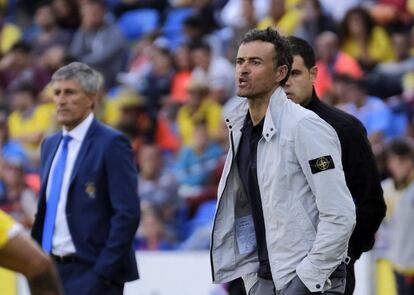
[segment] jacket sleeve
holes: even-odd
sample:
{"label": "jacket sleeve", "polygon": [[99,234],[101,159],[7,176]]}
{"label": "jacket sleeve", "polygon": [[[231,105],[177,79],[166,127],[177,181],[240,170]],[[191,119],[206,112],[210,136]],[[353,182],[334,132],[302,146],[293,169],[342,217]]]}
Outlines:
{"label": "jacket sleeve", "polygon": [[346,147],[347,151],[344,155],[343,160],[343,164],[348,186],[356,205],[356,218],[357,222],[349,243],[349,254],[353,261],[359,258],[362,253],[371,249],[375,241],[375,234],[379,227],[386,213],[386,208],[379,174],[374,156],[364,128],[360,122],[355,119],[353,132],[347,136]]}
{"label": "jacket sleeve", "polygon": [[294,140],[295,154],[314,196],[319,213],[319,220],[315,240],[309,253],[296,268],[297,275],[311,292],[320,292],[330,288],[329,276],[346,257],[348,242],[355,224],[355,207],[350,193],[347,187],[342,167],[340,142],[334,129],[320,118],[315,116],[307,116],[300,121],[296,127]]}
{"label": "jacket sleeve", "polygon": [[133,159],[132,150],[127,138],[120,135],[110,141],[105,153],[105,166],[107,177],[107,188],[113,212],[110,222],[111,225],[107,241],[98,258],[94,267],[95,272],[99,275],[107,279],[113,278],[121,270],[126,257],[131,249],[134,237],[139,223],[140,215],[140,210],[138,194],[138,178],[137,173]]}

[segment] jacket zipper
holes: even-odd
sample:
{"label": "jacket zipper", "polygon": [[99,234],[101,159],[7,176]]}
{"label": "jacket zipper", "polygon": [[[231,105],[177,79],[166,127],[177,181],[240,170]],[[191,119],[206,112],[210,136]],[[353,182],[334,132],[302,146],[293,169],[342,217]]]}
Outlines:
{"label": "jacket zipper", "polygon": [[[215,277],[214,278],[215,271],[214,273],[213,256],[213,241],[214,231],[216,223],[216,218],[214,218],[212,231],[211,236],[211,241],[210,260],[212,275],[212,279],[214,283]],[[235,152],[233,136],[233,131],[230,131],[231,146],[232,154],[232,160],[229,172],[230,174],[234,161],[235,155],[234,151]],[[225,184],[223,190],[223,194],[227,186],[228,176],[227,176]],[[219,202],[217,206],[217,210],[219,209],[222,198],[222,196],[220,196]]]}

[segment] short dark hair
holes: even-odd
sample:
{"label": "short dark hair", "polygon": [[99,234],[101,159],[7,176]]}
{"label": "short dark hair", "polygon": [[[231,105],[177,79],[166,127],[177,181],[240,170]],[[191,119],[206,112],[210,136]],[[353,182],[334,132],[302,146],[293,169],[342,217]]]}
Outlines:
{"label": "short dark hair", "polygon": [[369,38],[375,25],[373,18],[371,16],[366,8],[361,6],[356,6],[356,7],[349,9],[346,13],[342,20],[341,25],[342,33],[343,35],[342,40],[344,40],[350,36],[349,26],[350,20],[353,15],[360,16],[362,20],[364,28],[365,28],[368,39]]}
{"label": "short dark hair", "polygon": [[315,56],[314,51],[312,47],[308,42],[303,39],[294,36],[290,36],[286,39],[288,39],[290,46],[291,52],[293,56],[297,55],[301,57],[303,59],[305,66],[309,69],[310,69],[315,66],[316,62],[315,61]]}
{"label": "short dark hair", "polygon": [[22,41],[18,41],[10,48],[10,52],[17,52],[26,54],[30,54],[32,49],[32,47],[29,43]]}
{"label": "short dark hair", "polygon": [[105,10],[106,8],[107,10],[107,5],[105,1],[103,0],[88,0],[87,3],[88,4],[97,5],[101,7],[101,8]]}
{"label": "short dark hair", "polygon": [[21,81],[12,86],[10,90],[13,94],[25,92],[23,93],[29,93],[35,99],[36,99],[36,95],[37,93],[35,85],[30,81]]}
{"label": "short dark hair", "polygon": [[411,158],[413,154],[412,145],[410,142],[405,139],[395,139],[388,144],[386,151],[387,156],[396,156],[406,158]]}
{"label": "short dark hair", "polygon": [[239,45],[243,44],[256,41],[261,41],[271,43],[274,45],[276,55],[276,59],[275,68],[285,65],[288,67],[288,71],[287,76],[279,83],[283,87],[289,78],[290,72],[292,67],[293,59],[290,48],[289,44],[286,38],[281,36],[277,31],[269,27],[264,30],[253,29],[246,33],[242,39]]}
{"label": "short dark hair", "polygon": [[183,24],[184,26],[193,28],[202,29],[203,27],[203,22],[200,18],[199,16],[194,15],[190,15],[190,16],[186,18],[183,22]]}
{"label": "short dark hair", "polygon": [[212,50],[210,46],[207,42],[198,40],[197,41],[191,42],[189,47],[191,51],[198,50],[202,50],[208,53],[211,53]]}

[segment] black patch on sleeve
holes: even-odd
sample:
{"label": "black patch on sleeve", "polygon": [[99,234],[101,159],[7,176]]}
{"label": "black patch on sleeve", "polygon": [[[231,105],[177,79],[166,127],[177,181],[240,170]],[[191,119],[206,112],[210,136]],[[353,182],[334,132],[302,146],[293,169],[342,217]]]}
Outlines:
{"label": "black patch on sleeve", "polygon": [[330,155],[326,155],[309,161],[310,166],[311,168],[312,174],[314,174],[331,169],[334,169],[335,167],[332,157]]}

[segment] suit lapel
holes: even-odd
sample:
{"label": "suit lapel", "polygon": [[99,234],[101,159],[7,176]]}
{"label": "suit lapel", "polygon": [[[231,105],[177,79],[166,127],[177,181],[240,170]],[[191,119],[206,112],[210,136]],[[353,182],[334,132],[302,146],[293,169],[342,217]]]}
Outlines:
{"label": "suit lapel", "polygon": [[70,179],[69,185],[71,185],[78,172],[80,166],[90,146],[93,141],[94,133],[98,126],[98,122],[94,119],[86,134],[81,147],[73,168],[72,173]]}

